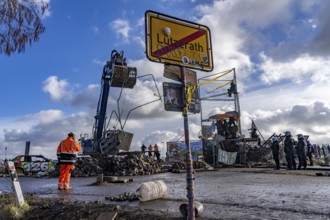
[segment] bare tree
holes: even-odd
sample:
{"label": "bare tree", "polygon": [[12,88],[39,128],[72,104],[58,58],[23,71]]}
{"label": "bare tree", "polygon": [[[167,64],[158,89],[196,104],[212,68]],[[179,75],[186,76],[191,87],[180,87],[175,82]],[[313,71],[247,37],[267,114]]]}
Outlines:
{"label": "bare tree", "polygon": [[48,8],[48,4],[43,0],[0,0],[0,54],[5,54],[9,56],[14,52],[17,51],[20,53],[25,51],[25,47],[27,43],[31,44],[39,39],[39,34],[43,33],[46,30],[41,21],[42,16],[43,16]]}

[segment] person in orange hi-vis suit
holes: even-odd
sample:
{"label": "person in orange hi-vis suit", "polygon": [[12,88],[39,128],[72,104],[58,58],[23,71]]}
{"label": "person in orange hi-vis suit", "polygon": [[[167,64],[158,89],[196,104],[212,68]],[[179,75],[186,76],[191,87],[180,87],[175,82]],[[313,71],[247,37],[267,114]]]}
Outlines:
{"label": "person in orange hi-vis suit", "polygon": [[62,140],[58,146],[57,151],[57,155],[60,166],[60,176],[58,180],[58,189],[60,190],[64,189],[66,190],[70,189],[70,182],[71,172],[74,168],[74,165],[76,161],[76,156],[77,152],[79,152],[81,148],[78,142],[76,142],[74,138],[74,133],[70,132],[65,140]]}
{"label": "person in orange hi-vis suit", "polygon": [[153,148],[151,144],[148,146],[148,153],[149,157],[152,157],[152,150]]}

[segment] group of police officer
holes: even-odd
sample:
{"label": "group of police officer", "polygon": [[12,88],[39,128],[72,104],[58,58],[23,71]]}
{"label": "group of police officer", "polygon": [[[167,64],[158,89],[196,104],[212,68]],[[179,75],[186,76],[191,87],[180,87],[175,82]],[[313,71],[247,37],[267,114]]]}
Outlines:
{"label": "group of police officer", "polygon": [[[290,131],[286,131],[285,133],[284,144],[284,150],[286,158],[287,164],[287,169],[290,170],[296,170],[296,169],[300,170],[301,168],[306,169],[307,165],[306,157],[306,153],[310,161],[310,165],[313,166],[312,155],[312,145],[308,142],[310,141],[305,141],[305,139],[303,135],[298,133],[297,137],[297,141],[294,140],[292,136]],[[272,139],[272,143],[271,147],[273,155],[276,165],[274,169],[280,170],[279,154],[279,150],[280,148],[278,139],[275,135]],[[294,158],[296,152],[298,159],[299,163],[297,168],[295,159]]]}

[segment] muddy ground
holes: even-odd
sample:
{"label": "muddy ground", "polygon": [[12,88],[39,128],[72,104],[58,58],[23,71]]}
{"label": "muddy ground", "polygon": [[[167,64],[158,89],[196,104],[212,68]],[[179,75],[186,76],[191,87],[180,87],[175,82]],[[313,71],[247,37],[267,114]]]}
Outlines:
{"label": "muddy ground", "polygon": [[143,210],[139,208],[135,208],[118,205],[111,205],[94,202],[67,202],[57,198],[41,198],[32,194],[25,194],[25,198],[28,204],[27,206],[17,209],[12,206],[15,202],[15,198],[13,194],[0,195],[0,219],[6,220],[9,219],[47,219],[51,220],[56,219],[68,219],[72,220],[79,219],[96,219],[102,215],[105,219],[112,219],[110,218],[115,212],[116,214],[115,219],[121,220],[122,219],[139,219],[143,220],[166,219],[181,219],[174,216],[170,216],[164,212],[149,210]]}
{"label": "muddy ground", "polygon": [[[116,219],[184,219],[179,211],[179,206],[187,201],[185,187],[186,183],[185,174],[162,173],[154,175],[130,177],[134,179],[134,182],[122,184],[106,184],[101,186],[93,185],[95,178],[72,178],[72,191],[68,192],[58,191],[56,187],[56,178],[45,178],[21,177],[20,181],[28,206],[21,209],[21,216],[20,211],[12,207],[15,202],[10,185],[10,178],[0,178],[0,219],[9,219],[16,215],[16,219],[96,219],[104,214],[108,220],[111,213],[117,213]],[[227,168],[216,171],[205,171],[196,174],[195,185],[195,200],[200,201],[204,207],[204,212],[197,219],[323,219],[330,219],[330,178],[327,171],[307,170],[294,171],[265,169],[243,168]],[[142,182],[161,179],[168,185],[168,191],[165,197],[157,200],[144,202],[136,201],[108,201],[104,198],[111,195],[115,196],[127,192],[134,192]],[[322,176],[316,176],[316,173],[322,173]]]}

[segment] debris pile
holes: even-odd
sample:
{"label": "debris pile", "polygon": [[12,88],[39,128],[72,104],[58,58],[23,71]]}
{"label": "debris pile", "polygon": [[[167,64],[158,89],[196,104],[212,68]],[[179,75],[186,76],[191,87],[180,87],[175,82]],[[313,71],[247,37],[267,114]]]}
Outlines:
{"label": "debris pile", "polygon": [[77,158],[75,165],[75,169],[73,170],[71,175],[75,177],[82,177],[95,176],[100,173],[102,173],[103,169],[97,165],[99,164],[99,163],[97,159],[90,157],[79,157],[81,158]]}
{"label": "debris pile", "polygon": [[[207,163],[203,161],[193,161],[193,166],[194,170],[210,170],[214,168]],[[172,171],[175,172],[181,170],[185,170],[186,168],[185,162],[179,161],[178,161],[172,164]]]}
{"label": "debris pile", "polygon": [[[99,165],[99,163],[97,159],[90,157],[78,157],[75,164],[75,168],[72,172],[71,175],[74,177],[82,177],[95,176],[103,172],[102,168]],[[57,165],[55,171],[50,174],[51,175],[49,176],[58,177],[60,172],[60,167],[61,166]]]}
{"label": "debris pile", "polygon": [[247,158],[248,162],[267,162],[270,158],[271,160],[272,156],[271,149],[268,147],[250,146],[248,149],[247,154]]}
{"label": "debris pile", "polygon": [[106,196],[105,199],[111,201],[132,201],[140,199],[138,198],[138,194],[134,193],[129,193],[128,192],[115,196]]}
{"label": "debris pile", "polygon": [[166,170],[162,168],[161,163],[155,160],[151,157],[148,157],[141,153],[131,153],[133,154],[122,155],[110,156],[104,155],[99,159],[100,165],[103,169],[104,175],[127,176],[143,175],[147,175],[165,172]]}
{"label": "debris pile", "polygon": [[[185,170],[185,163],[181,161],[175,162],[170,168],[164,165],[164,161],[156,161],[153,157],[149,157],[140,152],[126,153],[127,154],[117,155],[96,155],[85,157],[81,157],[77,158],[74,171],[73,169],[71,176],[76,177],[83,177],[96,176],[102,174],[105,176],[129,176],[144,175],[148,175],[166,172],[171,170]],[[203,161],[194,161],[193,166],[195,170],[209,170],[213,168],[210,165]],[[59,176],[59,166],[57,166],[55,171],[50,175],[55,176]]]}

